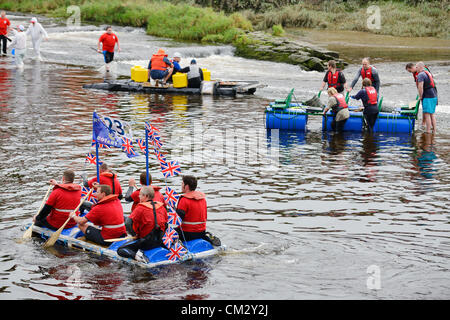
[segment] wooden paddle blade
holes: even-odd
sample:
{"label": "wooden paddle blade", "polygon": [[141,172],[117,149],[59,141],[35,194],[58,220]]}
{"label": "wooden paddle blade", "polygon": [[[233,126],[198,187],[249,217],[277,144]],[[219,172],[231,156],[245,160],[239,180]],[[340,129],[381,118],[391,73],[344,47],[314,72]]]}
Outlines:
{"label": "wooden paddle blade", "polygon": [[108,242],[114,242],[126,240],[135,239],[137,238],[132,236],[126,236],[128,237],[120,238],[110,239],[106,239],[103,241]]}
{"label": "wooden paddle blade", "polygon": [[27,240],[25,239],[30,239],[32,235],[32,230],[34,223],[25,231],[25,232],[22,237],[22,239]]}

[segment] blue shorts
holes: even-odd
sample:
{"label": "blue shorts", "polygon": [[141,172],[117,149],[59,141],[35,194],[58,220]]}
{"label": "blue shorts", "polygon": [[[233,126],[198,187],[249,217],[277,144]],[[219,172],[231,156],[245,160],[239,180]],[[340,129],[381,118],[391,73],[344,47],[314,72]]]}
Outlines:
{"label": "blue shorts", "polygon": [[163,79],[168,75],[168,71],[166,70],[159,70],[153,69],[155,70],[151,70],[150,73],[151,78],[155,80]]}
{"label": "blue shorts", "polygon": [[432,114],[435,113],[435,109],[437,104],[437,97],[433,97],[435,98],[423,98],[422,103],[423,113],[428,113]]}

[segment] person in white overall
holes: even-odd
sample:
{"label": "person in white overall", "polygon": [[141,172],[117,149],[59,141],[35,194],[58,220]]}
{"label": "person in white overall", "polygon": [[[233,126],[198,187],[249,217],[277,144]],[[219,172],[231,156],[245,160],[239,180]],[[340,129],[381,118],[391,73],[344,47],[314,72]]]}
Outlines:
{"label": "person in white overall", "polygon": [[48,40],[48,35],[44,28],[42,26],[37,20],[34,16],[30,21],[31,23],[28,28],[26,34],[31,36],[33,47],[35,54],[36,58],[42,62],[42,58],[40,54],[40,47],[42,39]]}
{"label": "person in white overall", "polygon": [[14,33],[15,35],[14,39],[10,45],[10,47],[14,48],[15,50],[15,61],[17,68],[22,69],[24,65],[23,61],[26,53],[27,45],[27,37],[25,33],[25,29],[23,25],[19,25],[17,29],[19,31]]}

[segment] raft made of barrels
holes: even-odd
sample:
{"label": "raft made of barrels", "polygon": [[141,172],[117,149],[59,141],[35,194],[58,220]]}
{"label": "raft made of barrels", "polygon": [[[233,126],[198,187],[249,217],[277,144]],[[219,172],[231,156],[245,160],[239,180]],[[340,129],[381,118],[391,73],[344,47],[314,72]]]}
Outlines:
{"label": "raft made of barrels", "polygon": [[[76,225],[75,227],[64,229],[58,239],[57,243],[71,248],[75,248],[94,253],[101,256],[105,256],[114,260],[121,261],[141,267],[146,268],[151,268],[159,266],[182,262],[190,260],[203,258],[215,255],[226,250],[226,246],[222,245],[216,247],[206,240],[200,239],[191,240],[183,243],[184,247],[188,250],[188,253],[182,256],[179,260],[175,261],[169,260],[167,256],[170,251],[162,246],[152,249],[144,251],[145,256],[149,259],[148,263],[137,261],[133,259],[121,257],[117,253],[117,248],[131,240],[125,240],[113,242],[109,247],[106,247],[84,240],[84,235]],[[47,240],[55,231],[46,228],[33,225],[32,230],[34,234],[39,236]]]}
{"label": "raft made of barrels", "polygon": [[158,86],[154,86],[147,82],[136,82],[132,80],[105,80],[104,82],[87,84],[83,85],[83,88],[90,89],[95,89],[111,91],[118,91],[144,93],[172,94],[193,95],[207,94],[214,95],[235,96],[238,94],[254,94],[257,88],[266,86],[258,83],[258,81],[203,81],[200,88],[191,88],[185,87],[181,88],[177,88],[172,85]]}

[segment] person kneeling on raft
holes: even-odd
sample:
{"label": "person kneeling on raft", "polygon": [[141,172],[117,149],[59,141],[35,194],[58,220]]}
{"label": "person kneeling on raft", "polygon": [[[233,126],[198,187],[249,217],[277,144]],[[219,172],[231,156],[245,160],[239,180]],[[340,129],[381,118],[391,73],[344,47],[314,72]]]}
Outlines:
{"label": "person kneeling on raft", "polygon": [[[82,232],[84,233],[87,240],[94,242],[103,246],[108,246],[112,243],[105,242],[104,240],[126,237],[127,235],[124,221],[122,205],[116,194],[112,194],[111,186],[106,185],[96,185],[98,203],[94,205],[90,211],[83,217],[73,216],[73,218]],[[87,225],[90,220],[95,226]]]}
{"label": "person kneeling on raft", "polygon": [[145,262],[149,262],[143,251],[152,249],[162,245],[162,238],[166,229],[167,221],[168,221],[167,212],[164,203],[153,201],[155,193],[154,189],[149,186],[143,186],[140,190],[139,194],[140,202],[126,220],[126,227],[129,234],[138,237],[136,241],[129,242],[118,248],[117,253],[121,256],[127,258],[132,258],[138,261]]}
{"label": "person kneeling on raft", "polygon": [[185,73],[187,73],[188,83],[188,88],[200,88],[202,81],[204,80],[203,73],[202,69],[198,67],[198,66],[195,59],[192,59],[190,64],[191,65],[180,70],[180,72]]}
{"label": "person kneeling on raft", "polygon": [[336,88],[328,88],[327,92],[329,96],[328,103],[323,112],[324,117],[330,108],[331,108],[334,117],[331,124],[333,130],[337,132],[343,131],[344,126],[346,122],[350,116],[347,103],[346,104],[345,98],[343,94],[337,92]]}
{"label": "person kneeling on raft", "polygon": [[358,111],[364,110],[363,112],[364,118],[368,126],[369,131],[372,131],[379,113],[378,107],[377,90],[372,86],[372,82],[369,78],[365,78],[362,83],[363,87],[355,96],[351,96],[352,99],[358,100],[362,100],[363,104],[362,108],[358,109]]}

